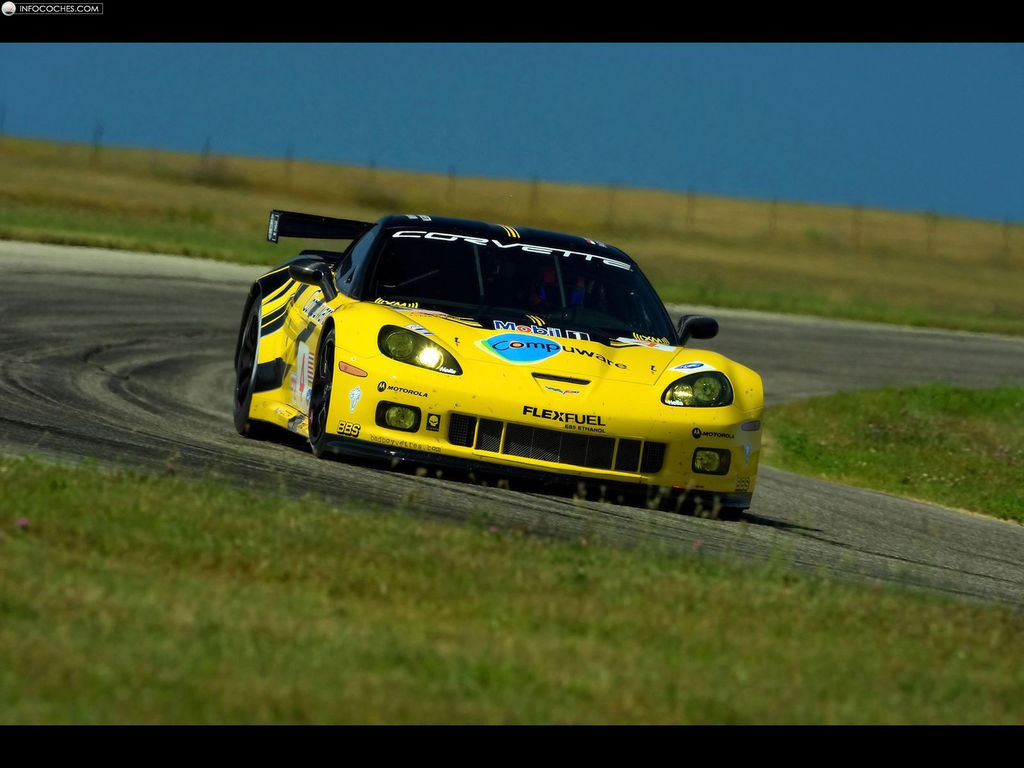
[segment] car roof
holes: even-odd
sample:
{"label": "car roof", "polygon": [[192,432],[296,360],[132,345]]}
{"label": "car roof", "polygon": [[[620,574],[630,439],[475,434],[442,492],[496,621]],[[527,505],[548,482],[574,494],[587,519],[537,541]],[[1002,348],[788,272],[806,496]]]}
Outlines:
{"label": "car roof", "polygon": [[474,220],[418,214],[392,214],[378,220],[383,229],[424,229],[446,233],[500,240],[519,239],[531,244],[556,249],[588,252],[598,256],[608,256],[635,265],[633,259],[617,248],[597,240],[575,235],[532,228],[497,224]]}

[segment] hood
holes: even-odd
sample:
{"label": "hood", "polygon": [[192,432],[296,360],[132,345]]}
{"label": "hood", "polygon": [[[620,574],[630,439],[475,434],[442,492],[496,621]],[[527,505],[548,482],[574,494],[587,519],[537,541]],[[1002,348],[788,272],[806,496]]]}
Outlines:
{"label": "hood", "polygon": [[434,337],[464,364],[512,367],[529,370],[536,377],[550,376],[552,383],[564,378],[571,387],[573,379],[589,382],[608,380],[649,386],[701,370],[721,369],[733,364],[721,355],[710,351],[675,346],[662,339],[649,339],[638,335],[596,338],[593,332],[535,324],[528,317],[522,322],[486,317],[459,317],[432,310],[389,308],[393,324]]}

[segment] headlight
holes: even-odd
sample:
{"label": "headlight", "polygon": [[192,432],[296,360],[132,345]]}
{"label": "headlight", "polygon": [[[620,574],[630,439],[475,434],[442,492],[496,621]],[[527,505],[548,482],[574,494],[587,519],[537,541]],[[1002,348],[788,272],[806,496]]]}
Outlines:
{"label": "headlight", "polygon": [[461,375],[462,369],[454,357],[443,348],[416,332],[396,326],[384,326],[378,335],[378,346],[382,353],[395,360],[451,375]]}
{"label": "headlight", "polygon": [[697,407],[715,407],[729,405],[733,400],[733,391],[728,379],[724,374],[716,371],[690,374],[674,382],[665,390],[662,396],[662,402],[667,405],[674,406]]}

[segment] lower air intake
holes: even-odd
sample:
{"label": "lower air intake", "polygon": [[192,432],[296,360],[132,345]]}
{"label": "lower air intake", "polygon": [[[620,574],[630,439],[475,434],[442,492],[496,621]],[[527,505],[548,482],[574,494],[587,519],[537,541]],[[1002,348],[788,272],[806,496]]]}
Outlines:
{"label": "lower air intake", "polygon": [[615,442],[614,438],[567,433],[508,423],[502,452],[506,454],[556,463],[599,469],[611,469],[612,459]]}
{"label": "lower air intake", "polygon": [[449,421],[448,439],[451,444],[467,447],[471,447],[473,444],[477,418],[460,414],[452,414]]}

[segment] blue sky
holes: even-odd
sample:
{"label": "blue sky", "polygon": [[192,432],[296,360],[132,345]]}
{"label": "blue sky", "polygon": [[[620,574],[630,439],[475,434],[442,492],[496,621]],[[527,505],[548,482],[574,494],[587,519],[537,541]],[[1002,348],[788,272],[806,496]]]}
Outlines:
{"label": "blue sky", "polygon": [[208,138],[215,153],[283,157],[290,148],[296,157],[341,163],[478,176],[647,187],[727,196],[868,206],[1024,223],[1024,44],[761,44],[265,43],[0,43],[0,106],[7,135],[89,142],[100,120],[105,144],[199,151]]}

